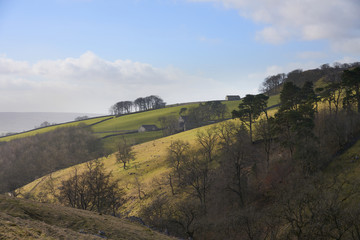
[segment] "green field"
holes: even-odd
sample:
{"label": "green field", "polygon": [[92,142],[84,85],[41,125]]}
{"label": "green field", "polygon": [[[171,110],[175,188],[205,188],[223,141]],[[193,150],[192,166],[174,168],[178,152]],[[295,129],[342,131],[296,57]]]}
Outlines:
{"label": "green field", "polygon": [[97,123],[106,119],[112,118],[112,116],[105,116],[103,117],[99,117],[87,119],[86,120],[76,121],[60,124],[50,126],[42,128],[32,130],[25,132],[20,133],[9,136],[2,137],[1,136],[0,141],[10,141],[15,139],[22,138],[30,136],[34,136],[34,135],[43,133],[51,131],[57,128],[62,127],[76,126],[80,124],[91,125]]}
{"label": "green field", "polygon": [[[159,117],[172,116],[179,116],[180,109],[194,107],[198,106],[198,103],[194,103],[190,104],[187,104],[142,112],[116,117],[112,116],[107,116],[88,119],[80,121],[76,121],[32,130],[30,131],[17,134],[0,138],[0,141],[9,141],[15,139],[31,136],[51,131],[57,128],[62,127],[75,126],[79,124],[92,125],[91,128],[95,135],[100,138],[103,138],[103,142],[106,149],[113,150],[117,142],[123,137],[129,140],[135,144],[137,144],[156,139],[162,137],[161,131],[149,133],[137,133],[121,135],[115,135],[127,131],[135,131],[142,125],[155,125],[160,127],[159,120],[158,122]],[[231,119],[231,111],[236,109],[241,101],[223,101],[222,103],[226,105],[229,111],[226,117]],[[275,105],[279,103],[279,95],[275,95],[270,97],[268,105],[269,106]]]}
{"label": "green field", "polygon": [[[199,104],[190,104],[188,105],[184,105],[153,110],[144,112],[138,113],[117,117],[107,121],[103,122],[92,127],[92,129],[95,133],[100,132],[102,137],[107,136],[104,132],[115,131],[136,130],[142,125],[150,125],[154,124],[160,127],[158,119],[165,116],[179,116],[179,112],[181,108],[186,108],[195,107]],[[228,109],[228,113],[227,118],[231,118],[231,111],[236,110],[241,100],[239,101],[225,101],[221,102],[226,105]],[[270,97],[269,101],[268,106],[272,106],[278,104],[280,100],[279,95],[275,95]]]}

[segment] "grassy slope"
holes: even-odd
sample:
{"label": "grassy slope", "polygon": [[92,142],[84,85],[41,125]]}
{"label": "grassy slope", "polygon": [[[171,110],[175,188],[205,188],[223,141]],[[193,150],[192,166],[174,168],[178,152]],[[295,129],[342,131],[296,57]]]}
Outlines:
{"label": "grassy slope", "polygon": [[[180,109],[185,107],[188,108],[193,107],[199,104],[188,104],[190,105],[185,105],[166,108],[150,111],[117,117],[94,126],[92,128],[94,132],[99,132],[95,135],[102,137],[114,134],[105,132],[115,131],[134,130],[138,129],[142,125],[148,125],[152,124],[157,125],[159,128],[160,126],[158,119],[159,117],[168,116],[179,116]],[[157,133],[141,133],[137,134],[123,135],[128,139],[133,139],[133,142],[137,144],[142,143],[146,141],[157,139],[162,136],[160,131]],[[114,136],[104,140],[105,147],[108,149],[114,149],[114,143],[118,142],[122,136]],[[223,103],[227,105],[229,111],[228,118],[232,117],[231,116],[231,111],[236,109],[241,101],[223,101]],[[269,98],[268,106],[272,106],[279,103],[279,95],[276,95]]]}
{"label": "grassy slope", "polygon": [[360,175],[360,140],[355,143],[355,144],[342,154],[335,159],[328,167],[325,172],[329,177],[338,175],[342,178],[349,180],[350,182],[355,179],[357,178],[358,179]]}
{"label": "grassy slope", "polygon": [[110,116],[105,116],[103,117],[99,117],[87,119],[86,120],[76,121],[60,124],[55,125],[47,127],[36,129],[9,136],[3,137],[0,138],[0,141],[10,141],[15,139],[22,138],[30,136],[34,136],[34,135],[43,133],[48,132],[60,127],[64,127],[75,126],[81,124],[91,125],[104,120],[110,118]]}
{"label": "grassy slope", "polygon": [[[105,167],[108,171],[112,171],[114,177],[121,179],[122,183],[128,187],[127,194],[128,198],[137,197],[137,192],[134,184],[135,176],[138,177],[141,183],[143,190],[148,193],[152,190],[152,181],[166,173],[169,170],[165,161],[166,151],[171,142],[177,139],[183,140],[192,143],[195,141],[197,132],[201,129],[207,128],[208,126],[197,129],[195,129],[167,137],[148,142],[134,146],[134,150],[136,153],[136,159],[130,163],[129,168],[125,170],[123,169],[121,164],[117,164],[115,154],[110,155],[108,158],[104,158],[103,160]],[[34,181],[19,189],[19,192],[23,194],[29,193],[37,197],[38,201],[42,199],[38,196],[46,192],[47,183],[50,179],[49,175],[47,175]],[[61,183],[61,181],[68,178],[75,168],[71,167],[53,173],[50,175],[55,186]],[[137,208],[137,201],[128,202],[129,206],[130,215],[136,214]],[[80,164],[75,166],[80,173],[82,169],[85,169],[85,164]],[[130,173],[136,173],[131,176]]]}
{"label": "grassy slope", "polygon": [[[136,153],[136,159],[130,163],[129,167],[125,170],[123,169],[121,164],[117,164],[115,153],[103,159],[104,165],[107,170],[112,172],[114,177],[120,180],[127,189],[127,197],[132,200],[127,202],[125,211],[131,215],[137,215],[138,211],[143,204],[150,202],[152,197],[151,195],[154,189],[154,180],[159,179],[163,176],[170,170],[165,160],[168,148],[172,141],[177,140],[181,140],[188,141],[190,144],[195,143],[196,139],[197,133],[213,126],[209,125],[170,136],[147,142],[134,146],[134,150]],[[50,175],[47,175],[28,184],[18,190],[22,194],[29,194],[41,201],[41,196],[46,195],[47,184],[50,180]],[[51,180],[55,186],[59,185],[61,181],[67,179],[74,170],[74,166],[58,171],[51,174]],[[148,198],[139,202],[137,189],[135,183],[135,176],[139,180],[142,189],[148,196]],[[80,173],[82,169],[85,169],[86,164],[80,164],[75,166]],[[275,109],[268,114],[272,115],[275,111]],[[228,120],[232,122],[236,120]]]}
{"label": "grassy slope", "polygon": [[[129,130],[138,129],[141,125],[146,124],[155,124],[160,128],[158,118],[164,116],[179,116],[180,109],[185,107],[188,108],[198,106],[198,104],[191,104],[189,105],[185,105],[179,106],[160,109],[152,111],[145,112],[123,116],[110,120],[94,126],[93,129],[95,132],[110,131],[114,131]],[[228,107],[229,113],[227,117],[231,118],[231,111],[237,108],[241,100],[239,101],[223,101],[222,103]],[[274,95],[269,100],[268,107],[279,103],[280,99],[279,100],[279,95]]]}
{"label": "grassy slope", "polygon": [[[130,134],[125,136],[130,138],[134,135],[142,136],[144,141],[156,138],[158,139],[133,146],[136,153],[136,160],[131,162],[128,169],[124,170],[121,165],[116,163],[116,158],[114,154],[103,160],[107,170],[113,172],[114,177],[119,178],[127,187],[127,197],[137,199],[137,193],[135,183],[135,175],[141,183],[141,187],[147,194],[153,191],[153,180],[161,177],[169,171],[167,164],[165,162],[166,151],[171,142],[177,139],[195,143],[197,132],[212,126],[208,126],[184,132],[164,138],[160,138],[159,132],[150,132],[142,134]],[[38,196],[37,199],[41,200],[40,195],[44,195],[47,183],[50,180],[49,175],[31,182],[19,190],[23,194],[29,193],[33,195]],[[117,120],[120,127],[122,118],[134,116],[138,119],[146,118],[149,122],[151,119],[155,122],[160,114],[154,115],[155,111],[151,111],[154,113],[148,112],[144,117],[144,113],[135,114],[112,119],[94,126],[94,128],[100,125],[111,126],[108,124]],[[71,167],[51,174],[52,180],[56,186],[63,180],[69,177],[75,167]],[[130,214],[136,214],[140,205],[146,201],[139,202],[138,200],[127,202],[127,208]],[[115,147],[116,139],[121,137],[121,136],[103,139],[108,146]],[[178,107],[160,110],[164,114],[178,114]],[[239,102],[229,102],[229,109],[236,108]],[[278,100],[278,96],[271,98],[270,105],[276,104]],[[77,170],[85,169],[85,164],[76,165]],[[276,110],[270,110],[270,115]],[[126,120],[125,125],[129,126]],[[136,173],[131,175],[129,173]]]}
{"label": "grassy slope", "polygon": [[[97,234],[102,230],[108,239],[169,239],[173,239],[136,223],[132,223],[122,219],[106,215],[101,215],[88,211],[84,211],[76,209],[29,201],[24,199],[10,198],[0,194],[0,239],[92,239],[102,239]],[[86,233],[79,233],[81,231]]]}
{"label": "grassy slope", "polygon": [[[91,128],[96,132],[118,131],[129,130],[136,130],[142,125],[149,125],[154,124],[160,127],[158,119],[159,117],[170,116],[179,116],[179,112],[181,108],[188,108],[198,106],[198,104],[190,104],[188,105],[184,105],[172,107],[165,108],[143,112],[117,117],[94,126]],[[228,107],[229,111],[231,111],[237,107],[240,101],[233,101],[229,102],[225,101],[224,102]]]}
{"label": "grassy slope", "polygon": [[[160,127],[158,119],[159,117],[172,115],[177,117],[181,108],[188,108],[199,105],[197,104],[188,104],[186,105],[177,106],[154,110],[122,116],[116,118],[111,116],[98,117],[85,120],[66,123],[33,130],[6,137],[1,137],[0,141],[8,141],[19,138],[30,136],[54,130],[54,128],[72,126],[77,125],[82,123],[88,125],[96,124],[91,127],[92,129],[99,138],[111,135],[118,131],[131,130],[137,130],[142,125],[154,124]],[[133,138],[136,144],[159,138],[161,136],[160,132],[154,134],[135,134],[131,136],[126,136],[126,138]],[[227,105],[229,112],[228,118],[230,116],[230,112],[235,109],[241,101],[223,101],[223,103]],[[276,105],[279,101],[279,95],[270,97],[268,106]],[[110,140],[106,139],[104,142],[106,147],[111,146]],[[116,136],[109,138],[117,140],[122,137]],[[109,120],[102,122],[101,121],[107,119]]]}

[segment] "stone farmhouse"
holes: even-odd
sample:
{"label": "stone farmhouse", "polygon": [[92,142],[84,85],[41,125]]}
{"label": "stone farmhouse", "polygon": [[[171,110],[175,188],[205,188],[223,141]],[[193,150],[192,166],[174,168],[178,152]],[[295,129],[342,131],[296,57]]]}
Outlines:
{"label": "stone farmhouse", "polygon": [[138,130],[138,132],[143,132],[156,131],[160,129],[155,125],[141,125]]}

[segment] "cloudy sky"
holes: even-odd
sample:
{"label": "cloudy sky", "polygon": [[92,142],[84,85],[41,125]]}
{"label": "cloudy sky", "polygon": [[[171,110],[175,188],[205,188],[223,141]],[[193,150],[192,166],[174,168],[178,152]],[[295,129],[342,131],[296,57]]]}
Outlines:
{"label": "cloudy sky", "polygon": [[107,113],[110,106],[118,101],[133,100],[141,96],[158,95],[169,103],[222,99],[228,94],[239,94],[256,93],[263,79],[271,74],[286,73],[297,68],[306,69],[316,68],[325,63],[360,61],[360,0],[146,0],[0,0],[0,112],[72,112]]}

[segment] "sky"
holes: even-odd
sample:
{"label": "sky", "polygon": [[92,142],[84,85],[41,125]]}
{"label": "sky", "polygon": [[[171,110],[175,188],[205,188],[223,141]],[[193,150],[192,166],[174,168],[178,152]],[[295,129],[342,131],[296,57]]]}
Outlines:
{"label": "sky", "polygon": [[314,69],[324,64],[360,62],[360,0],[148,0],[0,0],[0,112],[80,112],[106,114],[111,105],[119,101],[132,101],[139,97],[158,95],[169,104],[196,101],[220,100],[231,94],[255,94],[266,77],[280,73],[287,73],[295,69]]}

